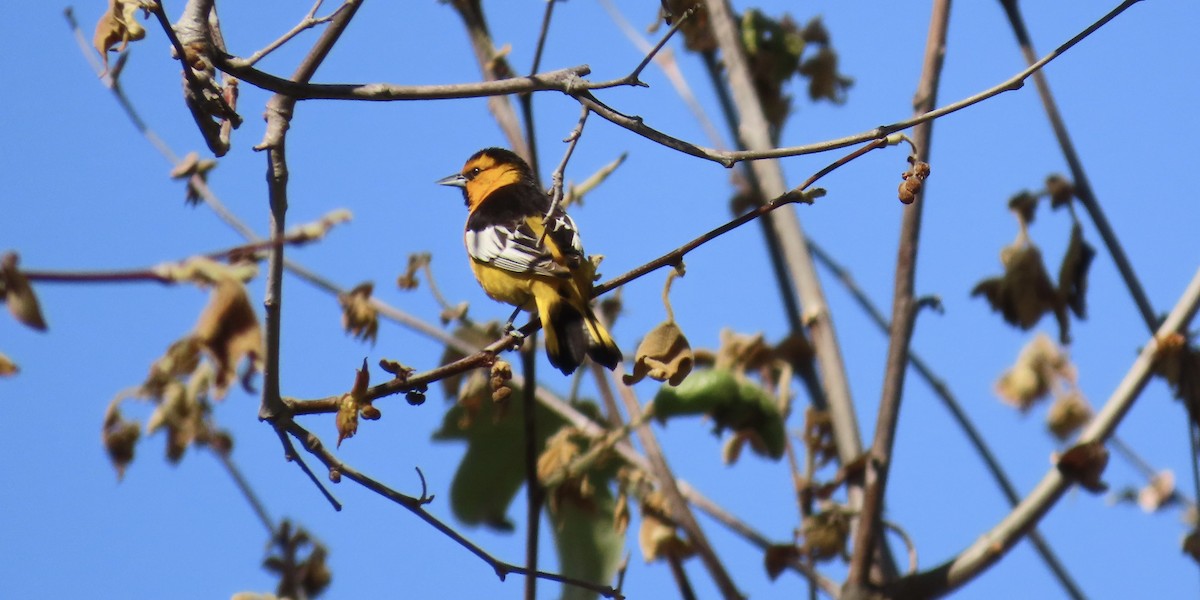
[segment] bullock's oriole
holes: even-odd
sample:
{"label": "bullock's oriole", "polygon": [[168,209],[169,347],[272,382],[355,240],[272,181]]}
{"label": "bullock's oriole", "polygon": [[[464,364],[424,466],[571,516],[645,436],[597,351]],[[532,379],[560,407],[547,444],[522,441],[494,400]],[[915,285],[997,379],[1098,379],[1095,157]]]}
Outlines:
{"label": "bullock's oriole", "polygon": [[543,223],[551,207],[551,200],[535,183],[530,166],[516,154],[503,148],[487,148],[472,155],[459,173],[441,179],[436,183],[462,188],[468,211],[464,239],[475,277],[490,297],[528,311],[536,310],[545,331],[545,346],[550,363],[567,375],[574,372],[586,355],[611,370],[622,360],[621,352],[603,325],[598,321],[588,302],[596,268],[584,253],[575,223],[560,206],[555,208],[544,228]]}

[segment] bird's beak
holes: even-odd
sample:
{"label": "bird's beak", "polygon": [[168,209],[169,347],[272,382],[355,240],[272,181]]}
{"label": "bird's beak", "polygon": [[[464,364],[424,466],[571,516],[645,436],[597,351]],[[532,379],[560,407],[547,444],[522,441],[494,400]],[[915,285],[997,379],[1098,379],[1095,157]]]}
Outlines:
{"label": "bird's beak", "polygon": [[465,189],[467,180],[462,174],[457,173],[435,181],[436,184],[457,187]]}

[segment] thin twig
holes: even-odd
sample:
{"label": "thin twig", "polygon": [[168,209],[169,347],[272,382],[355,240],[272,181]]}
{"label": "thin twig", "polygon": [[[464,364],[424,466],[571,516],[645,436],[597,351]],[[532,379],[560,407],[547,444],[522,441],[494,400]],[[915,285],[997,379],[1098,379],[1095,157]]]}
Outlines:
{"label": "thin twig", "polygon": [[221,463],[236,485],[244,498],[250,505],[253,511],[269,533],[274,533],[276,528],[263,503],[227,452],[210,447],[213,453]]}
{"label": "thin twig", "polygon": [[[665,495],[671,518],[685,531],[692,546],[698,554],[723,597],[727,599],[740,599],[742,595],[697,522],[687,501],[681,491],[651,428],[644,423],[634,428],[649,461],[650,471],[658,482],[660,491]],[[611,374],[612,383],[616,386],[632,423],[643,421],[641,406],[633,389],[622,382],[621,378],[624,373],[624,365],[618,364]]]}
{"label": "thin twig", "polygon": [[310,454],[316,457],[332,472],[349,479],[408,510],[435,529],[448,537],[492,567],[500,579],[504,580],[508,574],[514,573],[566,584],[593,591],[610,598],[622,597],[611,587],[575,579],[552,573],[531,570],[501,561],[425,510],[424,506],[433,500],[430,496],[415,497],[401,493],[366,475],[338,459],[318,437],[294,422],[289,421],[286,427],[287,433],[296,438]]}
{"label": "thin twig", "polygon": [[317,0],[302,20],[290,30],[274,41],[245,59],[234,59],[230,62],[239,66],[252,66],[299,34],[320,24],[330,22],[346,5],[341,5],[330,14],[323,17],[315,17],[315,13],[323,3],[323,0]]}
{"label": "thin twig", "polygon": [[[917,307],[914,300],[914,286],[924,190],[918,190],[916,199],[905,208],[901,227],[893,296],[893,308],[885,373],[875,431],[865,475],[865,492],[854,537],[854,544],[847,582],[851,588],[864,589],[867,585],[880,535],[885,493],[907,370],[908,352],[917,314]],[[914,113],[919,114],[929,111],[935,104],[945,52],[951,0],[933,0],[922,69],[915,96]],[[916,127],[913,133],[917,162],[929,161],[933,122],[925,122]]]}
{"label": "thin twig", "polygon": [[552,183],[551,192],[551,204],[543,218],[543,230],[537,243],[540,248],[550,230],[549,225],[553,216],[558,210],[564,195],[563,189],[564,175],[566,167],[580,138],[590,110],[583,107],[577,124],[564,141],[568,144],[563,157],[553,173],[551,179]]}
{"label": "thin twig", "polygon": [[[539,451],[536,418],[537,401],[535,396],[536,378],[536,355],[537,349],[536,335],[530,338],[529,342],[521,353],[522,368],[526,385],[522,387],[524,448],[524,461],[527,493],[526,540],[526,557],[525,566],[531,572],[537,571],[539,542],[540,517],[544,493],[544,489],[538,479],[537,465]],[[536,600],[536,578],[526,578],[525,587],[525,600]]]}

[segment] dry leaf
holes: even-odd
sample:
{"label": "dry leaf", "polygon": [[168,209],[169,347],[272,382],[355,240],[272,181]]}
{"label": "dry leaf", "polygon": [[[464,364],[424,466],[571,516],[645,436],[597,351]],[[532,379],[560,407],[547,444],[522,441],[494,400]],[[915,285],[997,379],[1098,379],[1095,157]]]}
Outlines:
{"label": "dry leaf", "polygon": [[824,561],[839,557],[845,556],[847,543],[850,530],[850,517],[846,512],[837,507],[833,507],[802,519],[801,531],[804,541],[802,548],[814,561]]}
{"label": "dry leaf", "polygon": [[641,504],[642,518],[638,537],[639,547],[646,562],[652,562],[662,557],[671,556],[678,558],[684,558],[691,555],[694,551],[690,544],[678,536],[675,528],[664,515],[667,514],[665,497],[659,490],[646,495]]}
{"label": "dry leaf", "polygon": [[1055,459],[1055,465],[1062,475],[1069,480],[1080,485],[1087,490],[1093,493],[1102,493],[1109,488],[1100,478],[1108,463],[1109,453],[1102,443],[1093,441],[1075,445]]}
{"label": "dry leaf", "polygon": [[1045,397],[1051,390],[1054,383],[1060,379],[1072,384],[1076,378],[1075,371],[1064,351],[1043,333],[1038,333],[1021,351],[1015,364],[998,379],[995,386],[996,393],[1009,404],[1022,411],[1028,411],[1036,401]]}
{"label": "dry leaf", "polygon": [[1009,199],[1008,203],[1008,207],[1017,217],[1019,222],[1024,226],[1034,223],[1039,199],[1036,195],[1024,189]]}
{"label": "dry leaf", "polygon": [[1073,390],[1057,397],[1047,414],[1047,424],[1053,434],[1060,440],[1065,440],[1074,434],[1088,422],[1092,415],[1092,409],[1086,400],[1078,390]]}
{"label": "dry leaf", "polygon": [[1060,174],[1053,174],[1048,176],[1045,183],[1046,191],[1050,198],[1052,209],[1057,209],[1070,203],[1075,195],[1075,190],[1073,184]]}
{"label": "dry leaf", "polygon": [[1165,379],[1174,391],[1175,397],[1183,402],[1194,423],[1200,423],[1200,350],[1190,344],[1187,338],[1180,334],[1174,333],[1159,339],[1155,357],[1154,372]]}
{"label": "dry leaf", "polygon": [[1004,249],[1000,255],[1006,271],[1001,277],[991,278],[980,281],[971,292],[972,296],[985,296],[993,310],[1001,313],[1006,322],[1026,330],[1031,329],[1048,312],[1053,312],[1058,320],[1060,328],[1060,339],[1064,344],[1069,343],[1069,322],[1066,317],[1066,309],[1061,300],[1055,285],[1051,281],[1044,265],[1041,254],[1036,246],[1019,238],[1016,243]]}
{"label": "dry leaf", "polygon": [[378,312],[371,300],[373,289],[373,282],[364,282],[346,293],[338,294],[338,302],[342,309],[342,324],[344,329],[356,339],[370,341],[373,345],[376,340],[378,331]]}
{"label": "dry leaf", "polygon": [[108,51],[115,49],[119,52],[124,50],[129,41],[135,41],[143,39],[146,34],[146,30],[137,20],[137,14],[140,9],[145,17],[149,15],[148,4],[143,0],[109,0],[108,8],[98,21],[93,39],[93,45],[102,56],[106,71],[108,67]]}
{"label": "dry leaf", "polygon": [[334,226],[345,222],[349,222],[352,218],[352,213],[346,209],[335,209],[314,222],[299,226],[294,229],[285,236],[295,243],[305,243],[322,239]]}
{"label": "dry leaf", "polygon": [[264,352],[264,343],[257,317],[242,283],[234,279],[225,278],[216,283],[210,295],[210,301],[201,314],[195,329],[195,334],[213,362],[216,369],[214,397],[219,400],[224,397],[237,374],[237,367],[243,358],[250,358],[250,371],[261,371]]}
{"label": "dry leaf", "polygon": [[6,303],[11,314],[20,322],[36,330],[45,331],[47,327],[36,296],[26,277],[18,269],[19,258],[16,253],[6,252],[0,259],[0,299]]}
{"label": "dry leaf", "polygon": [[140,436],[141,429],[138,423],[124,418],[119,409],[118,399],[111,402],[106,412],[102,428],[102,440],[111,461],[117,472],[118,480],[122,479],[126,468],[134,458],[136,444]]}
{"label": "dry leaf", "polygon": [[1138,492],[1137,499],[1138,504],[1146,513],[1153,513],[1171,501],[1175,496],[1175,477],[1172,471],[1168,469],[1159,472],[1152,479],[1149,484]]}
{"label": "dry leaf", "polygon": [[1089,268],[1097,252],[1083,239],[1081,228],[1077,222],[1072,228],[1069,244],[1062,261],[1059,272],[1058,291],[1063,303],[1073,311],[1078,318],[1086,319],[1086,305],[1087,279]]}
{"label": "dry leaf", "polygon": [[646,334],[638,348],[632,374],[623,375],[623,380],[626,385],[631,385],[640,381],[646,377],[675,386],[682,382],[691,371],[694,364],[694,357],[689,343],[678,325],[672,321],[665,321]]}
{"label": "dry leaf", "polygon": [[791,564],[796,561],[801,557],[801,549],[793,544],[775,544],[769,546],[766,550],[764,558],[765,565],[769,578],[773,581]]}
{"label": "dry leaf", "polygon": [[809,78],[808,94],[810,99],[814,101],[825,99],[836,104],[843,104],[846,100],[846,92],[854,83],[853,78],[848,77],[838,71],[838,64],[839,60],[837,52],[828,46],[823,46],[816,55],[804,62],[799,68],[799,74]]}
{"label": "dry leaf", "polygon": [[19,372],[18,366],[8,357],[2,353],[0,353],[0,377],[7,377],[15,375]]}

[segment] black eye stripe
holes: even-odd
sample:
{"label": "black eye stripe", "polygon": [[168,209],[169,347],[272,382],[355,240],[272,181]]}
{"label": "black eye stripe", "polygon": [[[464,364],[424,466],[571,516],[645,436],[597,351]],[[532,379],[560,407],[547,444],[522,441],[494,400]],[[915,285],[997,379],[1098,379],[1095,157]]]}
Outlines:
{"label": "black eye stripe", "polygon": [[473,180],[482,170],[477,167],[472,169],[465,174],[464,175],[467,180]]}

